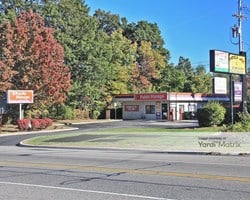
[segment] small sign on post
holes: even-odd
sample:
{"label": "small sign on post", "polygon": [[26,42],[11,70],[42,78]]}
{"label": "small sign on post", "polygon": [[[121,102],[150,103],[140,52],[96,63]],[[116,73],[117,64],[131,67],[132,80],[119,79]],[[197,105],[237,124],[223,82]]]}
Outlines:
{"label": "small sign on post", "polygon": [[7,103],[10,104],[19,104],[19,119],[22,119],[22,104],[26,104],[33,103],[33,90],[7,90]]}

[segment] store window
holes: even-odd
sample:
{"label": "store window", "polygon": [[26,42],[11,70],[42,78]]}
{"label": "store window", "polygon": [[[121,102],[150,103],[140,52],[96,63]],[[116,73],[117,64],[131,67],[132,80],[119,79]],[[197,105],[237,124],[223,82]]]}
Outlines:
{"label": "store window", "polygon": [[155,114],[155,105],[147,105],[145,106],[146,114]]}

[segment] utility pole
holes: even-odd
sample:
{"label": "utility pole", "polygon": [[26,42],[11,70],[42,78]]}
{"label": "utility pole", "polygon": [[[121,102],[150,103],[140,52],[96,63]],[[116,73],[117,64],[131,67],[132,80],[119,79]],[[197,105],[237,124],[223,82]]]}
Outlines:
{"label": "utility pole", "polygon": [[[246,56],[246,54],[244,51],[244,47],[242,29],[242,20],[247,18],[247,17],[243,15],[243,9],[242,0],[238,0],[238,12],[232,16],[235,17],[238,19],[238,24],[233,26],[232,30],[233,36],[234,38],[238,37],[239,53],[241,55]],[[247,64],[246,66],[246,70],[245,68],[246,74],[242,75],[241,74],[242,86],[242,112],[246,114],[248,113],[247,110],[247,75]]]}
{"label": "utility pole", "polygon": [[236,25],[233,27],[237,28],[232,31],[236,31],[236,35],[235,33],[234,36],[238,37],[239,51],[240,52],[242,52],[244,48],[243,45],[242,29],[242,19],[246,18],[247,17],[243,15],[242,12],[243,9],[242,4],[242,0],[238,0],[238,12],[232,16],[235,17],[238,19],[238,23],[237,27]]}

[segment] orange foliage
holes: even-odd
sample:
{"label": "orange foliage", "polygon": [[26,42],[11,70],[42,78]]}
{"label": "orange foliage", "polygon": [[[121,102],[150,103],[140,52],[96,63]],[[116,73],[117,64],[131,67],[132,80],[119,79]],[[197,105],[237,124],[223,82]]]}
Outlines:
{"label": "orange foliage", "polygon": [[44,23],[41,16],[30,10],[20,14],[16,20],[11,23],[9,22],[0,26],[0,40],[1,44],[0,48],[0,52],[2,52],[2,58],[0,64],[0,92],[4,92],[8,89],[29,89],[34,90],[35,100],[45,103],[54,103],[63,102],[66,98],[66,94],[70,87],[71,83],[71,77],[69,68],[64,65],[64,49],[55,39],[53,35],[53,29],[45,27]]}

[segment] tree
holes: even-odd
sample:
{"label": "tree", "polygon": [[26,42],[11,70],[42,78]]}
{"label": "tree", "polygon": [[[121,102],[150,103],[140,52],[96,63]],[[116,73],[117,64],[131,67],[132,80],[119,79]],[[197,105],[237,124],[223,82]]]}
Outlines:
{"label": "tree", "polygon": [[194,76],[192,80],[192,87],[191,85],[192,92],[197,93],[211,93],[212,91],[212,79],[211,75],[206,73],[206,70],[204,66],[201,65],[197,67],[194,73]]}
{"label": "tree", "polygon": [[192,92],[192,82],[194,75],[194,71],[191,65],[191,63],[188,58],[185,58],[181,56],[179,59],[179,61],[176,67],[176,69],[183,72],[185,76],[185,81],[184,86],[182,90],[182,92]]}
{"label": "tree", "polygon": [[159,91],[177,92],[179,92],[183,90],[186,79],[184,72],[175,68],[174,66],[170,64],[171,65],[167,65],[162,72],[161,77],[161,78],[158,85]]}
{"label": "tree", "polygon": [[47,0],[2,0],[0,4],[0,22],[5,23],[3,22],[12,21],[22,12],[29,9],[30,9],[34,10],[32,11],[39,10],[40,5],[41,5]]}
{"label": "tree", "polygon": [[75,81],[82,77],[83,69],[85,65],[89,55],[94,47],[93,43],[95,43],[97,22],[89,16],[89,9],[82,0],[61,0],[57,1],[53,0],[47,0],[42,8],[43,18],[44,16],[46,26],[52,27],[56,30],[55,37],[64,48],[65,52],[65,64],[69,66],[71,70],[72,76],[72,80]]}
{"label": "tree", "polygon": [[14,22],[8,22],[0,26],[0,40],[1,44],[0,48],[0,52],[2,59],[0,64],[1,80],[1,86],[0,91],[4,92],[8,89],[29,89],[34,91],[35,104],[44,104],[49,105],[63,102],[66,98],[66,94],[69,89],[71,84],[69,68],[64,65],[64,51],[62,46],[57,42],[53,36],[53,29],[44,27],[44,23],[40,15],[30,10],[25,12],[22,12]]}
{"label": "tree", "polygon": [[110,37],[107,37],[106,46],[107,55],[109,55],[110,56],[106,56],[108,63],[108,65],[105,71],[107,74],[106,78],[105,91],[106,95],[112,97],[116,94],[125,93],[127,93],[129,89],[128,86],[128,82],[130,78],[131,70],[135,63],[136,46],[135,44],[131,44],[131,41],[124,37],[121,29],[118,29],[118,30],[112,33]]}
{"label": "tree", "polygon": [[121,27],[120,16],[116,14],[111,14],[111,12],[107,12],[99,9],[97,10],[96,10],[93,16],[97,19],[99,25],[99,29],[103,31],[109,35],[110,35],[115,31],[119,29]]}
{"label": "tree", "polygon": [[67,104],[73,107],[80,107],[83,103],[82,99],[85,96],[93,97],[93,101],[101,96],[98,94],[101,83],[98,82],[99,76],[99,70],[92,65],[92,57],[95,57],[98,61],[98,54],[94,56],[93,55],[98,47],[96,45],[102,41],[102,34],[97,29],[98,22],[94,18],[89,16],[89,9],[82,0],[47,0],[42,8],[43,16],[45,20],[46,26],[52,27],[56,30],[55,37],[62,45],[65,51],[65,63],[70,67],[71,73],[71,78],[73,82],[71,90],[68,96]]}
{"label": "tree", "polygon": [[[131,45],[131,41],[130,41],[122,35],[122,30],[118,30],[113,32],[110,36],[104,32],[100,32],[94,47],[88,57],[87,64],[85,67],[85,71],[84,78],[82,83],[88,88],[86,91],[92,91],[92,95],[86,94],[88,96],[93,97],[98,95],[99,99],[108,104],[111,102],[113,94],[125,93],[129,90],[127,85],[131,69],[131,66],[135,63],[136,45]],[[92,89],[90,90],[90,84]]]}
{"label": "tree", "polygon": [[134,92],[151,91],[153,86],[156,82],[157,79],[158,81],[161,77],[160,75],[161,70],[165,67],[165,60],[163,56],[157,51],[152,49],[151,46],[151,42],[141,41],[141,45],[138,47],[137,54],[137,62],[132,71],[132,75],[131,80],[132,89]]}

